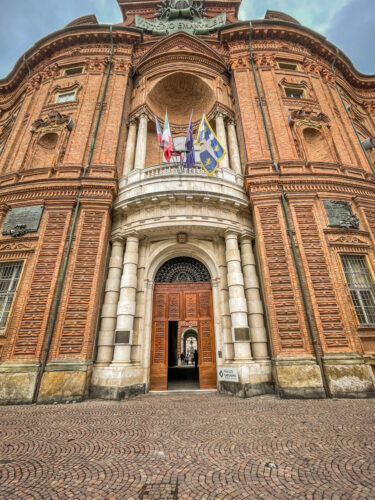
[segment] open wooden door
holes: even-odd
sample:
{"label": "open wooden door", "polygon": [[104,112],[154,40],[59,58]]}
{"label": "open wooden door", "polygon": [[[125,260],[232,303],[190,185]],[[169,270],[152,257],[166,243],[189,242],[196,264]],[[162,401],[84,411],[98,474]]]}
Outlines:
{"label": "open wooden door", "polygon": [[156,283],[154,290],[152,335],[151,354],[150,383],[150,390],[166,390],[168,385],[168,327],[170,321],[177,321],[179,324],[178,333],[191,326],[198,331],[198,357],[200,389],[207,389],[216,388],[216,363],[213,318],[211,283],[207,282],[191,283]]}

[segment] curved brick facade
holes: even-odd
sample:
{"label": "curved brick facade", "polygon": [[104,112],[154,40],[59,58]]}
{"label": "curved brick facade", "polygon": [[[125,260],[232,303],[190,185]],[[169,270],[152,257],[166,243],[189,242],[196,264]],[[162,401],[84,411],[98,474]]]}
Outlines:
{"label": "curved brick facade", "polygon": [[[211,274],[213,323],[217,366],[236,368],[240,377],[236,383],[217,382],[220,390],[248,396],[276,389],[281,396],[323,397],[326,392],[338,396],[369,396],[374,393],[375,327],[372,317],[375,222],[374,196],[375,176],[375,77],[358,74],[347,57],[322,37],[305,28],[287,15],[268,11],[263,21],[238,22],[239,1],[206,1],[205,19],[226,14],[226,24],[206,34],[195,35],[180,31],[165,36],[148,34],[135,26],[137,14],[152,22],[157,10],[157,1],[119,1],[125,22],[112,27],[97,24],[95,16],[85,16],[39,41],[0,83],[0,214],[3,230],[0,239],[0,276],[11,307],[0,332],[0,398],[4,403],[80,399],[88,395],[117,398],[149,390],[153,337],[153,281],[158,268],[169,258],[187,255],[202,261]],[[208,178],[197,165],[190,173],[164,164],[155,136],[154,113],[162,120],[167,106],[174,137],[183,139],[192,107],[194,133],[203,111],[228,152],[215,176]],[[37,231],[29,232],[21,217],[6,235],[4,225],[16,208],[44,206]],[[325,202],[345,202],[339,206],[356,217],[346,224],[331,223]],[[17,263],[23,263],[16,290],[10,301],[11,280]],[[345,271],[362,268],[362,276],[356,290]],[[122,328],[131,333],[126,345],[115,345],[115,333]],[[249,329],[249,338],[237,339],[235,328]],[[254,59],[250,58],[250,35]]]}

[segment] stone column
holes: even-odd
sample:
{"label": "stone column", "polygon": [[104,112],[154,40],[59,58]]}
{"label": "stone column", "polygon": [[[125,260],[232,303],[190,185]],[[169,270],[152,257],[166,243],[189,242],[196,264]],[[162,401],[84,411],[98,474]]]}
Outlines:
{"label": "stone column", "polygon": [[250,326],[250,335],[253,359],[268,359],[267,339],[267,335],[264,322],[264,314],[263,307],[260,295],[260,289],[259,282],[256,270],[255,261],[252,245],[252,240],[250,235],[246,235],[241,238],[241,254],[246,298],[247,302],[249,324]]}
{"label": "stone column", "polygon": [[98,340],[98,347],[96,365],[108,365],[112,360],[113,354],[114,336],[117,314],[117,309],[120,291],[120,283],[122,271],[122,264],[124,248],[124,242],[121,240],[114,240],[112,244],[111,256],[109,262],[109,267],[108,274],[105,286],[105,292],[104,301],[101,313],[101,322]]}
{"label": "stone column", "polygon": [[222,167],[230,169],[229,168],[229,155],[226,136],[226,132],[224,120],[224,114],[220,112],[218,112],[215,117],[216,125],[216,135],[219,141],[222,146],[226,151],[226,154],[221,162],[220,162]]}
{"label": "stone column", "polygon": [[228,135],[229,150],[230,160],[230,165],[232,170],[239,174],[242,174],[241,162],[240,157],[238,145],[237,136],[235,125],[235,123],[233,120],[229,120],[227,129]]}
{"label": "stone column", "polygon": [[126,147],[123,174],[126,175],[132,171],[134,167],[134,160],[135,154],[137,125],[135,120],[132,120],[129,125],[127,140]]}
{"label": "stone column", "polygon": [[118,303],[115,345],[113,359],[114,364],[131,364],[131,346],[133,338],[133,330],[136,302],[137,275],[138,261],[138,255],[139,239],[137,234],[132,234],[127,237],[126,242],[126,246],[123,264],[123,270],[121,280],[120,298]]}
{"label": "stone column", "polygon": [[247,305],[245,297],[244,282],[241,265],[240,251],[238,245],[238,237],[236,232],[230,230],[225,233],[226,249],[226,259],[228,275],[229,303],[232,325],[232,332],[234,344],[234,348],[235,360],[251,359],[250,340],[247,312]]}
{"label": "stone column", "polygon": [[148,118],[146,114],[142,114],[139,119],[139,125],[138,130],[136,147],[135,156],[134,169],[143,169],[145,166],[146,151],[147,139],[147,128]]}

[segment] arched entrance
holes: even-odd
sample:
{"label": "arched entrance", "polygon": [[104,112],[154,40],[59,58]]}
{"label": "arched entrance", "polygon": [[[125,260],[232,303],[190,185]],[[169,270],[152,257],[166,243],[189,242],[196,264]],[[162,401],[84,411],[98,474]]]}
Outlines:
{"label": "arched entrance", "polygon": [[168,386],[168,367],[178,366],[178,358],[184,348],[184,332],[194,332],[197,340],[199,383],[200,389],[209,389],[216,388],[216,366],[211,283],[210,275],[206,267],[199,261],[190,257],[177,257],[169,260],[160,267],[155,278],[153,306],[152,340],[151,349],[150,390],[166,390]]}

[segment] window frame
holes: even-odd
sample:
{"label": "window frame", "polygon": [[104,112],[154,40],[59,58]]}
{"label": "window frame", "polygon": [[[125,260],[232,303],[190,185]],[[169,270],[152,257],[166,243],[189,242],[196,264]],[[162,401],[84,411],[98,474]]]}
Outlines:
{"label": "window frame", "polygon": [[[278,69],[284,70],[295,71],[299,71],[299,66],[297,62],[287,61],[281,60],[277,60],[277,65]],[[280,65],[288,66],[290,67],[283,67]]]}
{"label": "window frame", "polygon": [[[55,98],[55,103],[58,104],[64,104],[74,102],[76,101],[76,97],[77,91],[75,90],[72,91],[62,92],[57,93],[56,97]],[[69,100],[63,101],[59,101],[59,97],[61,96],[68,95],[71,94],[73,95],[73,98]]]}
{"label": "window frame", "polygon": [[[79,65],[70,67],[64,69],[63,76],[77,76],[84,73],[84,66],[82,65]],[[73,70],[78,70],[78,69],[82,70],[78,72],[69,73],[67,72]]]}
{"label": "window frame", "polygon": [[[0,327],[0,336],[4,336],[6,332],[8,325],[10,319],[12,314],[13,308],[15,304],[18,293],[19,288],[23,275],[25,267],[25,259],[13,260],[0,260],[0,267],[2,263],[7,265],[16,264],[20,264],[21,266],[20,272],[17,284],[15,289],[13,293],[12,302],[8,312],[8,314],[3,328]],[[0,313],[0,324],[2,320],[1,312]]]}
{"label": "window frame", "polygon": [[[301,99],[302,99],[306,98],[305,94],[305,90],[302,88],[295,87],[289,86],[284,86],[284,94],[286,98]],[[292,96],[288,95],[288,92],[290,91],[297,94],[296,96],[294,95]]]}
{"label": "window frame", "polygon": [[[349,291],[350,299],[356,315],[358,323],[360,327],[371,327],[375,326],[375,279],[374,271],[368,258],[368,254],[340,253],[339,256],[343,274],[344,274],[345,283]],[[365,268],[367,272],[367,278],[366,286],[351,286],[348,280],[346,271],[345,273],[344,259],[348,259],[349,265],[351,264],[349,259],[354,257],[357,258],[361,258],[364,263]],[[364,302],[366,299],[361,295],[365,292],[370,293],[373,305],[366,306]],[[370,307],[374,307],[374,311],[368,310]],[[373,322],[369,321],[373,315]],[[352,270],[352,276],[355,276],[354,272]],[[365,322],[362,321],[363,318]]]}

